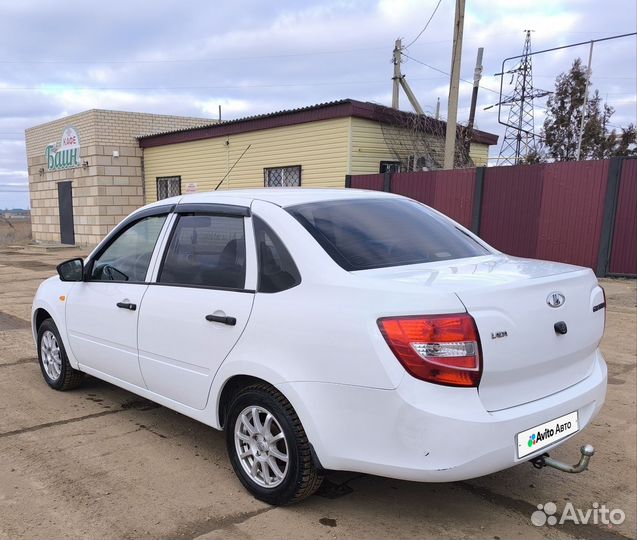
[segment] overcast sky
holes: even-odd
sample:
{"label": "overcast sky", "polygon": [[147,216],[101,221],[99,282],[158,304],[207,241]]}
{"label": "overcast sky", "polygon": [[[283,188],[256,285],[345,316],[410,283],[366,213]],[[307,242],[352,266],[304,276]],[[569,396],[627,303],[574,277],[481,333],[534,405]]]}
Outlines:
{"label": "overcast sky", "polygon": [[[223,120],[345,98],[391,104],[391,55],[395,38],[402,37],[406,45],[416,37],[433,11],[438,0],[242,1],[224,2],[205,0],[112,0],[108,2],[87,0],[3,0],[0,42],[0,208],[29,206],[23,129],[91,108],[216,117],[221,104]],[[636,31],[635,0],[467,0],[462,59],[462,78],[472,81],[477,47],[484,47],[484,73],[476,117],[477,128],[502,135],[495,108],[484,112],[483,108],[496,102],[499,79],[494,76],[505,57],[521,54],[525,29],[533,29],[533,50],[537,50]],[[409,59],[401,67],[426,112],[433,114],[437,97],[441,98],[441,114],[446,117],[448,75],[450,70],[454,0],[443,0],[426,32],[405,52],[438,71]],[[636,41],[633,37],[596,44],[593,56],[593,85],[616,110],[613,127],[636,122]],[[534,86],[552,90],[557,73],[567,70],[575,57],[588,58],[588,45],[533,57]],[[472,85],[461,82],[459,121],[466,124]],[[537,131],[542,124],[544,100],[536,108]],[[401,94],[401,107],[410,110],[406,97]]]}

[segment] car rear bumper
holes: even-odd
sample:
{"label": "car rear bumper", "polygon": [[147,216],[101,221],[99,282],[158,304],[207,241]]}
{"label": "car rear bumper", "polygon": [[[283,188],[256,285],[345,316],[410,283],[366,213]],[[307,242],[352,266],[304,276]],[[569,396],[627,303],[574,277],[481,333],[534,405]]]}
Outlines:
{"label": "car rear bumper", "polygon": [[299,382],[280,384],[281,391],[288,396],[298,413],[322,466],[327,469],[354,471],[408,480],[434,482],[454,481],[477,477],[505,469],[534,457],[564,442],[568,437],[521,459],[517,457],[516,434],[574,411],[578,411],[580,432],[599,411],[604,401],[606,391],[607,369],[601,353],[597,351],[593,369],[587,378],[564,390],[536,401],[495,412],[486,412],[476,389],[452,388],[425,383],[406,375],[395,390],[385,390],[326,383]]}

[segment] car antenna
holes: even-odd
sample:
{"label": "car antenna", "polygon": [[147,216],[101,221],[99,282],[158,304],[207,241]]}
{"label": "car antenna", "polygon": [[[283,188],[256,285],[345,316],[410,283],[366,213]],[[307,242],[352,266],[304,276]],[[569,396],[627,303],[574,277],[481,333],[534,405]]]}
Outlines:
{"label": "car antenna", "polygon": [[221,179],[213,191],[219,190],[218,189],[234,168],[241,159],[249,149],[252,145],[250,143],[243,152],[228,171],[227,172],[225,176]]}

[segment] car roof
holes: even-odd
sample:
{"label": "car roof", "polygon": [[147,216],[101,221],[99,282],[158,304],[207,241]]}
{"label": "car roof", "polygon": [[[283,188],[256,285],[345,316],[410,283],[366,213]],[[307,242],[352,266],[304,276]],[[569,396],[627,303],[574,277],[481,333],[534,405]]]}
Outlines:
{"label": "car roof", "polygon": [[205,192],[184,195],[161,200],[146,206],[149,206],[183,203],[213,203],[218,202],[223,203],[227,199],[237,200],[241,199],[247,204],[254,200],[261,200],[285,207],[300,204],[324,201],[384,197],[388,198],[397,196],[389,193],[367,190],[362,190],[347,188],[272,188],[250,189],[222,189],[217,191]]}

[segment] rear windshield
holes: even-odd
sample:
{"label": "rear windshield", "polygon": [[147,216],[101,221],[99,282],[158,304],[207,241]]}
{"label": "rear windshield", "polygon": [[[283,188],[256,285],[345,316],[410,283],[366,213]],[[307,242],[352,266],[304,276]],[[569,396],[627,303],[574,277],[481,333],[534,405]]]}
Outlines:
{"label": "rear windshield", "polygon": [[488,250],[454,225],[451,221],[434,213],[422,204],[405,199],[354,199],[311,203],[288,207],[287,211],[298,220],[338,264],[349,271],[415,264],[471,257],[489,254]]}

